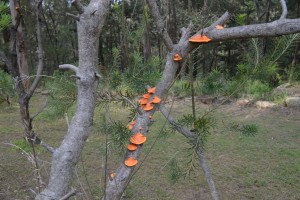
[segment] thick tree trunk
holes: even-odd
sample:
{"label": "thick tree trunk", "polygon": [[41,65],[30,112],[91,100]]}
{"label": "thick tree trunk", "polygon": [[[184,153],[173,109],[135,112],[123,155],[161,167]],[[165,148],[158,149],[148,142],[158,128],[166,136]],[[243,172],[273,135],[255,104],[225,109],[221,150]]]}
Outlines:
{"label": "thick tree trunk", "polygon": [[54,200],[59,199],[63,196],[68,193],[73,176],[74,170],[81,154],[85,142],[89,134],[93,119],[96,97],[96,92],[98,81],[96,75],[98,72],[97,68],[98,64],[98,53],[99,37],[107,14],[109,10],[109,0],[92,0],[86,8],[82,6],[79,1],[75,1],[74,5],[81,14],[80,19],[77,24],[79,55],[79,68],[76,70],[78,95],[76,112],[69,126],[67,134],[58,149],[53,153],[50,177],[48,185],[45,190],[40,193],[36,198],[40,200]]}

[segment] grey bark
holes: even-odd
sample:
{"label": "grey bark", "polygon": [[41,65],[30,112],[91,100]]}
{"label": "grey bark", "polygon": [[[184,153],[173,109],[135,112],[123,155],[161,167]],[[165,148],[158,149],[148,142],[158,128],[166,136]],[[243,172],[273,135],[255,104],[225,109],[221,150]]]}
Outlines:
{"label": "grey bark", "polygon": [[[217,42],[236,39],[243,39],[256,37],[277,36],[300,32],[300,19],[289,19],[281,18],[281,19],[270,23],[258,24],[228,28],[221,30],[215,29],[215,26],[219,24],[224,25],[230,18],[230,14],[227,12],[214,23],[211,26],[197,32],[197,34],[203,33],[211,38],[213,42]],[[179,53],[185,59],[189,53],[199,46],[201,44],[194,44],[189,42],[188,39],[191,35],[192,25],[191,23],[187,29],[183,29],[182,35],[178,44],[174,44],[167,33],[164,26],[164,22],[161,17],[155,0],[147,0],[151,12],[159,33],[165,44],[168,50],[166,62],[162,78],[156,87],[156,95],[159,97],[163,97],[171,86],[175,78],[177,68],[178,70],[179,63],[173,61],[174,54]],[[120,199],[130,181],[134,167],[126,167],[123,162],[116,173],[114,179],[108,182],[106,190],[106,196],[102,199],[111,200]],[[209,185],[213,199],[218,199],[218,195],[207,164],[202,149],[198,152],[198,156],[203,169]],[[149,115],[153,115],[156,109],[137,116],[137,122],[133,129],[133,133],[138,132],[137,127],[143,127],[143,134],[147,135],[149,124],[150,124]],[[130,155],[136,159],[138,159],[142,147],[140,145],[137,150],[133,152],[128,151],[124,159]],[[180,132],[188,137],[193,137],[190,133],[182,131],[185,129],[181,128]]]}
{"label": "grey bark", "polygon": [[80,156],[85,142],[89,134],[92,123],[96,97],[96,92],[98,81],[97,73],[98,59],[98,51],[99,37],[107,14],[109,10],[110,0],[91,0],[88,6],[84,7],[83,8],[79,1],[73,1],[80,14],[80,21],[77,22],[78,41],[79,51],[79,66],[76,75],[80,78],[76,81],[78,93],[77,108],[66,135],[60,146],[53,152],[51,171],[48,185],[45,190],[40,193],[36,198],[38,200],[54,200],[59,199],[68,193],[73,176],[75,167],[78,162]]}
{"label": "grey bark", "polygon": [[19,70],[20,75],[22,78],[22,82],[26,91],[29,88],[30,84],[29,75],[29,71],[27,59],[27,53],[25,45],[23,30],[23,25],[21,18],[21,9],[19,3],[19,1],[11,0],[9,2],[10,6],[10,10],[12,18],[12,22],[13,26],[17,27],[16,32],[16,49],[17,59]]}

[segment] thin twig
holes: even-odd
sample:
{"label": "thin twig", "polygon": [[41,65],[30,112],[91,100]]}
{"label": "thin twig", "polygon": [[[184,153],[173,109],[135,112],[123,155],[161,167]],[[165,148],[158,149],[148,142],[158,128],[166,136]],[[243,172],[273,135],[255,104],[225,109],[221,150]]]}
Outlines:
{"label": "thin twig", "polygon": [[44,147],[46,149],[51,153],[53,154],[55,152],[55,148],[52,147],[46,143],[41,140],[41,141],[40,145]]}
{"label": "thin twig", "polygon": [[280,0],[281,5],[282,9],[282,14],[280,18],[281,19],[285,19],[286,18],[288,13],[287,8],[286,1],[284,0]]}
{"label": "thin twig", "polygon": [[70,192],[69,192],[61,198],[58,200],[66,200],[71,197],[75,195],[76,195],[77,192],[76,189],[72,188]]}
{"label": "thin twig", "polygon": [[124,96],[122,96],[122,98],[132,105],[135,109],[140,115],[143,115],[143,111],[131,101],[131,100]]}
{"label": "thin twig", "polygon": [[48,103],[48,98],[45,102],[45,103],[41,109],[35,114],[31,117],[31,121],[33,121],[43,110],[47,107]]}
{"label": "thin twig", "polygon": [[38,0],[35,4],[36,20],[36,28],[38,48],[37,50],[38,58],[38,62],[36,76],[31,86],[28,91],[27,96],[28,100],[33,94],[33,93],[37,86],[41,78],[42,72],[44,67],[43,58],[43,54],[42,37],[42,28],[40,15],[40,11],[42,3],[42,0]]}
{"label": "thin twig", "polygon": [[[197,145],[198,146],[197,153],[200,163],[200,165],[204,173],[209,186],[212,197],[214,200],[218,200],[219,199],[217,190],[214,182],[207,162],[205,157],[203,149],[201,146]],[[182,134],[186,137],[190,139],[192,143],[195,143],[196,136],[195,133],[192,132],[176,123],[175,121],[170,114],[164,107],[162,104],[160,107],[161,112],[164,116],[169,122],[169,123],[173,125],[175,124],[174,129],[175,127],[177,131]]]}
{"label": "thin twig", "polygon": [[64,116],[68,127],[69,129],[69,122],[67,113],[64,113]]}
{"label": "thin twig", "polygon": [[76,21],[80,21],[80,18],[78,16],[71,13],[68,13],[67,11],[66,16],[68,16],[76,20]]}

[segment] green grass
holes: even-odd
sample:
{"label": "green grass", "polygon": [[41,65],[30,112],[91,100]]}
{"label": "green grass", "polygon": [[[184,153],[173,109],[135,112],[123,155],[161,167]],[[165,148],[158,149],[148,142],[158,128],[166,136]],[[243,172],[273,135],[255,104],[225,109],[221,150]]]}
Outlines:
{"label": "green grass", "polygon": [[[222,199],[299,199],[300,189],[300,134],[299,117],[300,111],[283,109],[273,110],[260,110],[251,107],[242,109],[237,108],[233,105],[224,105],[212,113],[218,122],[217,126],[209,137],[206,146],[206,155],[218,190]],[[147,141],[144,145],[140,161],[147,157],[140,169],[134,176],[126,193],[127,199],[153,200],[158,199],[210,199],[209,189],[200,167],[188,177],[181,176],[178,181],[174,183],[170,182],[168,175],[168,163],[176,156],[179,170],[183,173],[187,168],[189,145],[186,139],[178,133],[165,132],[161,134],[161,129],[166,121],[158,111],[154,116],[155,122],[150,128]],[[1,104],[0,109],[0,199],[16,198],[21,199],[32,198],[31,194],[25,191],[29,188],[35,189],[36,182],[33,175],[34,167],[25,155],[4,144],[19,141],[22,137],[22,131],[18,114],[18,108],[15,103],[11,107]],[[99,199],[103,191],[103,167],[105,147],[105,135],[98,130],[101,113],[108,113],[103,109],[96,108],[94,126],[85,146],[83,154],[77,168],[78,178],[74,179],[73,186],[83,193],[82,199]],[[54,147],[58,146],[66,133],[67,127],[65,119],[49,120],[41,115],[34,122],[34,130],[41,138]],[[250,124],[256,124],[259,132],[253,137],[246,137],[237,132],[231,131],[228,125],[232,122]],[[51,155],[44,150],[38,148],[39,157],[44,161],[41,165],[41,172],[43,180],[46,184],[50,169]],[[126,124],[129,111],[117,105],[111,105],[109,117],[115,120],[120,120]],[[113,147],[110,152],[108,159],[108,171],[114,171],[122,159],[123,155]],[[190,102],[179,101],[174,104],[172,112],[173,117],[178,117],[191,111]],[[32,101],[32,114],[44,105],[45,96],[35,96]],[[197,114],[203,113],[208,107],[197,102]]]}

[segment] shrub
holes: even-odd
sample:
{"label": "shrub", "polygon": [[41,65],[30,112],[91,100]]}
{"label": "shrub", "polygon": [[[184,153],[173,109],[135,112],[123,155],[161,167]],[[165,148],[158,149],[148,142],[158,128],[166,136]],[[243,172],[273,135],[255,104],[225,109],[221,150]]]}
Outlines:
{"label": "shrub", "polygon": [[0,70],[0,103],[4,102],[8,102],[6,103],[10,104],[10,98],[13,97],[14,94],[13,81],[10,75],[6,73],[2,70]]}

